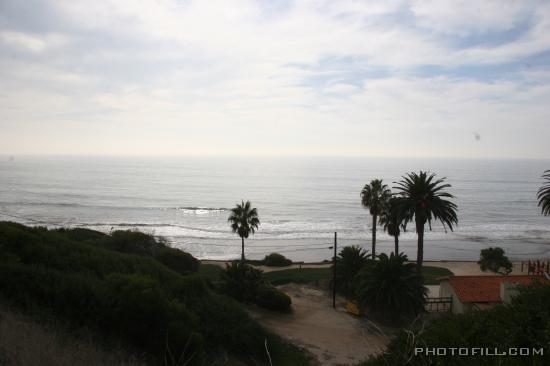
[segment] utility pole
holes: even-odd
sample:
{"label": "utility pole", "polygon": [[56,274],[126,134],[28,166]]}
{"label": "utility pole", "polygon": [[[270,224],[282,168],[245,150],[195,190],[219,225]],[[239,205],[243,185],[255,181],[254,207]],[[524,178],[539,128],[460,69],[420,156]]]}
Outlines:
{"label": "utility pole", "polygon": [[336,306],[336,274],[337,254],[337,232],[335,232],[334,235],[334,248],[333,267],[333,307],[335,310]]}

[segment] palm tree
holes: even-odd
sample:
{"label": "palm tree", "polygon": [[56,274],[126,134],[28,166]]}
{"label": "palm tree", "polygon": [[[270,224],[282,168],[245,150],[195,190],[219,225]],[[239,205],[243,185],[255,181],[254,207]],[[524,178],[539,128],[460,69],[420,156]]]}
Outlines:
{"label": "palm tree", "polygon": [[394,254],[397,255],[399,254],[399,238],[401,230],[401,227],[403,227],[403,219],[399,212],[396,208],[396,204],[398,199],[397,197],[391,197],[386,205],[383,209],[379,219],[379,223],[388,234],[394,237],[394,243],[395,245]]}
{"label": "palm tree", "polygon": [[361,192],[361,202],[364,207],[369,209],[372,216],[372,258],[374,259],[376,255],[376,230],[377,218],[381,213],[384,206],[391,196],[391,192],[387,185],[383,184],[383,180],[375,179],[370,182],[371,183],[365,185]]}
{"label": "palm tree", "polygon": [[452,231],[454,225],[458,224],[457,211],[457,205],[445,198],[455,198],[449,193],[443,190],[452,186],[449,184],[444,184],[445,178],[439,179],[435,179],[435,174],[430,174],[420,171],[419,174],[412,172],[402,177],[401,182],[396,182],[397,186],[393,187],[398,191],[398,198],[395,204],[396,209],[403,218],[403,222],[404,228],[414,218],[418,240],[417,255],[417,270],[420,276],[422,272],[424,233],[424,228],[427,221],[431,231],[431,223],[432,219],[439,220],[443,225],[445,232],[447,227]]}
{"label": "palm tree", "polygon": [[537,195],[537,199],[539,200],[538,204],[541,208],[541,213],[545,216],[550,215],[550,169],[544,172],[542,177],[547,181],[539,190]]}
{"label": "palm tree", "polygon": [[248,237],[250,233],[254,234],[260,223],[258,216],[257,209],[255,208],[251,208],[251,204],[250,201],[245,202],[243,200],[242,203],[235,206],[231,211],[228,221],[230,223],[231,227],[233,233],[237,233],[240,237],[242,241],[242,251],[241,260],[244,264],[245,257],[244,252],[244,239]]}
{"label": "palm tree", "polygon": [[336,285],[337,291],[348,297],[353,297],[355,284],[354,279],[357,274],[368,261],[367,253],[368,252],[358,246],[346,246],[341,250],[336,259]]}
{"label": "palm tree", "polygon": [[396,255],[392,252],[389,257],[383,252],[372,266],[365,266],[357,276],[359,300],[362,306],[366,306],[369,312],[376,317],[380,317],[384,320],[389,320],[395,323],[408,318],[414,317],[424,310],[425,301],[427,294],[427,290],[423,283],[420,275],[416,272],[414,263],[407,263],[407,256],[402,254]]}

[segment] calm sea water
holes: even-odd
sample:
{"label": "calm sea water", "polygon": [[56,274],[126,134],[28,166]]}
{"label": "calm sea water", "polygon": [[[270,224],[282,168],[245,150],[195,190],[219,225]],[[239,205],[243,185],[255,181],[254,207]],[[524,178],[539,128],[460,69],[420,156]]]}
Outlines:
{"label": "calm sea water", "polygon": [[[518,160],[391,159],[377,158],[255,158],[187,157],[183,158],[61,157],[17,157],[0,159],[0,220],[16,221],[31,225],[86,227],[107,232],[114,229],[136,229],[167,237],[173,245],[184,249],[201,258],[237,258],[240,252],[240,239],[232,234],[227,223],[228,210],[243,199],[250,200],[258,209],[261,221],[260,230],[246,243],[248,257],[257,258],[275,250],[297,260],[318,260],[330,258],[334,232],[338,232],[339,245],[357,244],[370,248],[371,217],[360,204],[359,190],[372,179],[381,178],[390,186],[406,172],[428,170],[447,178],[459,209],[459,224],[454,232],[445,233],[437,222],[426,235],[425,259],[477,259],[481,248],[497,245],[503,247],[511,258],[550,258],[550,217],[541,217],[535,195],[542,182],[540,176],[545,169],[550,169],[550,161]],[[401,237],[403,250],[414,259],[416,235],[413,226]],[[379,251],[390,252],[394,244],[392,238],[379,231]]]}

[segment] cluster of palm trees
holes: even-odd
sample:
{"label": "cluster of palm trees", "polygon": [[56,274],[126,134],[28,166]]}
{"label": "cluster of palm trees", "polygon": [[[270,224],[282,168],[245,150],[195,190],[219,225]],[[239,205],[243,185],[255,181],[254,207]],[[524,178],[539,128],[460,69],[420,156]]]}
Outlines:
{"label": "cluster of palm trees", "polygon": [[454,196],[444,190],[452,186],[444,182],[446,178],[437,179],[435,174],[422,171],[418,173],[412,172],[403,176],[401,181],[395,183],[396,193],[392,193],[388,186],[378,179],[373,180],[361,190],[361,202],[363,206],[369,209],[372,216],[372,257],[376,259],[376,227],[378,222],[388,234],[394,237],[395,247],[395,255],[399,255],[399,238],[401,230],[406,230],[407,225],[414,221],[418,239],[417,250],[417,271],[420,275],[422,271],[424,234],[426,223],[431,230],[432,219],[442,222],[445,232],[448,227],[452,232],[454,226],[458,223],[457,210],[456,204],[450,201]]}
{"label": "cluster of palm trees", "polygon": [[[362,205],[369,209],[372,219],[372,259],[376,258],[376,228],[378,223],[390,235],[394,237],[395,247],[394,251],[395,255],[399,255],[399,238],[401,230],[405,231],[409,223],[414,222],[417,235],[417,258],[416,269],[418,274],[422,274],[422,269],[424,246],[424,234],[426,223],[431,231],[431,224],[433,220],[440,221],[445,231],[448,227],[452,231],[458,221],[456,204],[449,200],[455,197],[445,190],[452,186],[445,182],[446,178],[437,179],[436,174],[422,171],[418,173],[412,172],[402,176],[401,181],[395,183],[395,194],[381,179],[374,179],[362,189],[360,196]],[[252,207],[250,201],[242,202],[232,209],[228,221],[233,232],[238,234],[242,241],[241,262],[245,260],[244,249],[244,239],[248,238],[250,234],[254,234],[260,224],[257,209]],[[550,170],[546,170],[542,177],[547,181],[539,190],[537,196],[543,215],[550,215]]]}

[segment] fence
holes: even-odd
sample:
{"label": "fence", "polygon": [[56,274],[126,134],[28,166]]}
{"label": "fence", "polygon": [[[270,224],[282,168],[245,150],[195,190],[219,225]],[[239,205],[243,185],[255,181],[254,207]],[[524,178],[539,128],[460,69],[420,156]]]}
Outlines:
{"label": "fence", "polygon": [[425,306],[425,310],[428,312],[451,312],[452,310],[452,296],[448,296],[450,297],[437,297],[427,298],[426,301]]}

